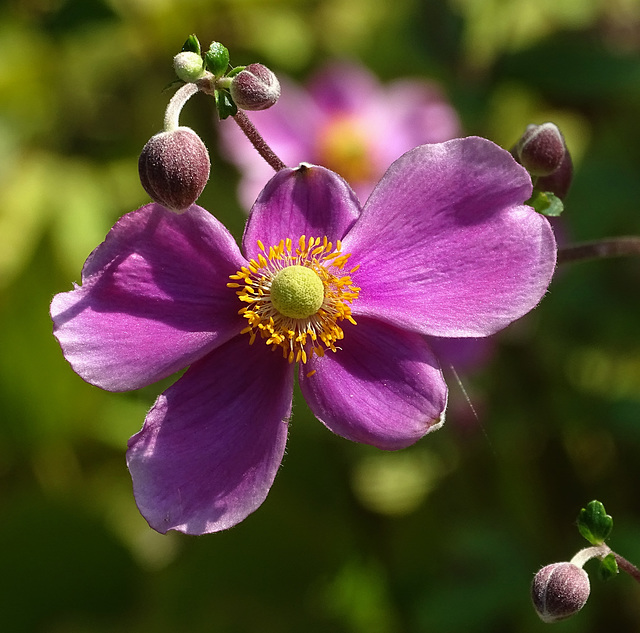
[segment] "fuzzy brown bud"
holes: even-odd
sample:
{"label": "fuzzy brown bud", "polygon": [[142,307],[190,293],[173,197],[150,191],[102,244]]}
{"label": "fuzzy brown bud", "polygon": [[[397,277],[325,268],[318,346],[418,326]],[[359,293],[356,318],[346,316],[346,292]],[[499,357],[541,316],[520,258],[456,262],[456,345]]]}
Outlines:
{"label": "fuzzy brown bud", "polygon": [[547,176],[540,176],[536,182],[536,188],[542,191],[547,191],[551,192],[561,199],[564,199],[568,194],[573,178],[573,163],[569,151],[567,150],[560,166],[555,172]]}
{"label": "fuzzy brown bud", "polygon": [[561,165],[565,154],[566,148],[563,136],[555,124],[548,122],[541,125],[529,125],[517,145],[517,152],[520,163],[534,176],[547,176],[555,172]]}
{"label": "fuzzy brown bud", "polygon": [[264,110],[274,105],[280,97],[281,90],[279,81],[274,73],[262,64],[255,63],[247,66],[243,70],[233,77],[230,87],[231,95],[238,108],[245,110]]}
{"label": "fuzzy brown bud", "polygon": [[581,567],[569,562],[561,562],[545,566],[535,575],[531,588],[532,601],[539,616],[545,623],[553,623],[567,618],[578,612],[585,605],[590,593],[590,582],[587,574]]}
{"label": "fuzzy brown bud", "polygon": [[182,213],[199,198],[208,180],[210,171],[210,159],[205,145],[195,132],[187,127],[179,127],[174,130],[154,135],[147,143],[140,154],[138,166],[141,183],[145,190],[154,201],[177,213]]}

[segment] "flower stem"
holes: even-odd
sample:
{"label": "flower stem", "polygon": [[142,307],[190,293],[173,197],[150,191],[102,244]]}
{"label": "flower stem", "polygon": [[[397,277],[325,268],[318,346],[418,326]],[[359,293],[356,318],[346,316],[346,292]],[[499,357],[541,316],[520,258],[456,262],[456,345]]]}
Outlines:
{"label": "flower stem", "polygon": [[239,110],[233,117],[238,125],[260,155],[276,172],[286,168],[286,166],[283,162],[273,151],[265,141],[252,123],[243,111]]}
{"label": "flower stem", "polygon": [[611,551],[607,545],[603,543],[601,545],[584,548],[576,553],[573,557],[570,562],[578,567],[582,568],[587,561],[593,558],[599,558],[601,559],[608,555]]}
{"label": "flower stem", "polygon": [[623,237],[607,238],[570,245],[559,248],[558,253],[558,263],[561,264],[596,259],[627,256],[640,256],[640,237],[636,236],[621,236]]}
{"label": "flower stem", "polygon": [[604,543],[597,546],[588,547],[581,550],[574,555],[570,562],[575,565],[581,568],[588,560],[595,558],[604,559],[608,554],[613,554],[619,569],[623,570],[633,578],[636,582],[640,583],[640,570],[629,561],[612,550]]}
{"label": "flower stem", "polygon": [[621,556],[614,552],[613,553],[617,563],[618,567],[627,573],[639,583],[640,583],[640,571],[637,567],[627,560]]}
{"label": "flower stem", "polygon": [[169,132],[173,131],[179,127],[179,116],[183,107],[190,97],[194,95],[200,88],[194,83],[187,83],[177,90],[169,102],[165,111],[164,122],[164,131]]}

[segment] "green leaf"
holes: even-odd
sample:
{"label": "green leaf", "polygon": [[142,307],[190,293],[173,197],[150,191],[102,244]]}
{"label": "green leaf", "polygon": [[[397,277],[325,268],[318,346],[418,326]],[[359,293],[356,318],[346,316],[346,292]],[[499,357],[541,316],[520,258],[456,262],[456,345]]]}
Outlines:
{"label": "green leaf", "polygon": [[617,575],[619,571],[618,568],[617,562],[613,553],[611,553],[601,560],[601,564],[598,571],[598,575],[601,580],[609,580]]}
{"label": "green leaf", "polygon": [[580,511],[577,522],[580,534],[593,545],[599,545],[603,543],[610,534],[613,526],[613,520],[611,516],[607,514],[602,503],[594,499],[584,508]]}
{"label": "green leaf", "polygon": [[201,47],[198,39],[195,34],[191,34],[184,43],[182,47],[182,52],[194,52],[201,56]]}
{"label": "green leaf", "polygon": [[231,78],[239,73],[247,67],[245,66],[238,66],[233,68],[227,73],[226,77]]}
{"label": "green leaf", "polygon": [[218,42],[212,42],[209,49],[204,56],[206,67],[216,78],[220,78],[226,71],[229,65],[229,53],[228,49]]}
{"label": "green leaf", "polygon": [[544,192],[535,190],[532,196],[526,203],[534,208],[540,214],[551,217],[557,217],[561,215],[564,209],[563,201],[551,192]]}
{"label": "green leaf", "polygon": [[215,90],[215,97],[216,105],[220,120],[223,120],[230,116],[234,116],[239,111],[235,103],[227,91],[219,90]]}

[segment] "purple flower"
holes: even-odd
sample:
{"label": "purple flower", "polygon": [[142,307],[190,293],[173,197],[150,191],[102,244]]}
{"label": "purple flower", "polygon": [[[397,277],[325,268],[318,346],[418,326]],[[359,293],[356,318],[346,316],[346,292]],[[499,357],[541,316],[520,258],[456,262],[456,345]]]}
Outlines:
{"label": "purple flower", "polygon": [[[370,72],[358,65],[336,63],[317,73],[306,90],[287,80],[282,80],[282,93],[277,107],[255,114],[247,114],[258,125],[266,141],[285,164],[296,165],[303,161],[310,161],[338,172],[349,182],[362,201],[366,200],[372,189],[391,163],[405,152],[420,144],[445,141],[459,135],[460,127],[457,114],[434,82],[404,79],[382,86]],[[225,155],[241,169],[243,176],[239,193],[242,202],[248,209],[273,173],[233,123],[226,122],[219,126]]]}
{"label": "purple flower", "polygon": [[545,293],[555,266],[556,246],[548,221],[523,203],[532,191],[528,173],[506,152],[487,140],[473,137],[415,148],[393,163],[362,210],[355,194],[340,176],[322,167],[306,165],[278,172],[260,193],[248,219],[240,250],[227,230],[211,215],[194,204],[180,216],[152,203],[121,218],[84,265],[81,286],[55,297],[51,308],[55,334],[74,370],[90,383],[113,392],[141,388],[190,365],[186,373],[157,399],[140,432],[130,439],[127,458],[138,507],[152,527],[163,533],[171,529],[198,534],[223,530],[240,522],[265,500],[284,454],[296,366],[301,390],[311,410],[331,431],[348,439],[391,450],[404,448],[443,424],[447,388],[427,337],[480,337],[490,335],[532,309]]}

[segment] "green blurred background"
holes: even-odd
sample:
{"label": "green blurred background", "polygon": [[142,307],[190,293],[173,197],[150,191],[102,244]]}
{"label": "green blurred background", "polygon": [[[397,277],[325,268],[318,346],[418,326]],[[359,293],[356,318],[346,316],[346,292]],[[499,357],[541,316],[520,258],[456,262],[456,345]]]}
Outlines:
{"label": "green blurred background", "polygon": [[[452,376],[448,424],[410,449],[392,454],[349,443],[327,432],[296,399],[287,457],[265,505],[236,529],[199,538],[153,533],[136,511],[124,458],[127,437],[137,431],[162,384],[130,394],[109,394],[86,384],[71,371],[51,334],[48,305],[53,295],[79,280],[82,263],[118,217],[148,200],[137,179],[137,153],[160,127],[173,75],[170,60],[193,31],[206,47],[213,38],[227,44],[236,65],[258,61],[302,81],[328,59],[359,59],[385,81],[401,76],[438,79],[459,113],[466,133],[483,135],[508,148],[529,123],[555,120],[564,131],[576,162],[576,176],[559,233],[567,242],[640,232],[640,0],[218,0],[3,0],[0,12],[0,625],[3,631],[61,633],[101,632],[340,633],[531,633],[545,629],[529,603],[529,582],[540,565],[569,558],[584,544],[573,523],[581,506],[598,497],[615,518],[611,547],[640,564],[640,259],[624,259],[576,264],[560,269],[542,306],[499,336],[490,363],[461,377],[481,422],[477,422]],[[581,614],[557,628],[565,632],[640,631],[640,590],[627,575],[603,584],[592,575],[592,596]],[[236,197],[237,171],[217,156],[216,124],[210,100],[199,96],[185,110],[181,121],[196,128],[212,152],[213,176],[200,201],[239,235],[245,218]]]}

